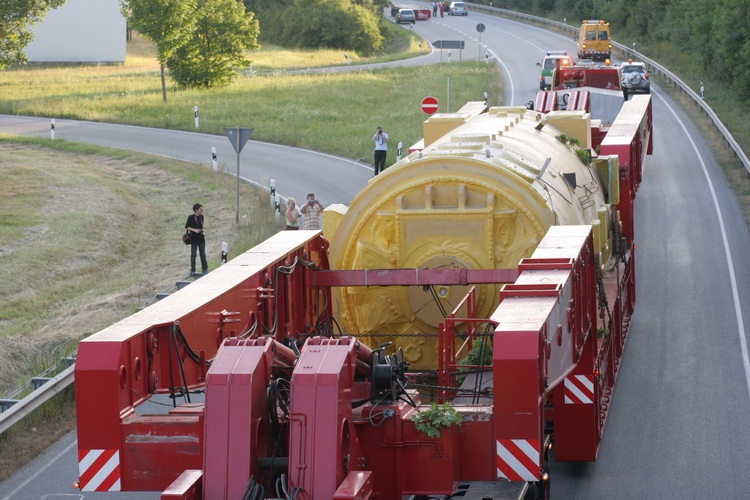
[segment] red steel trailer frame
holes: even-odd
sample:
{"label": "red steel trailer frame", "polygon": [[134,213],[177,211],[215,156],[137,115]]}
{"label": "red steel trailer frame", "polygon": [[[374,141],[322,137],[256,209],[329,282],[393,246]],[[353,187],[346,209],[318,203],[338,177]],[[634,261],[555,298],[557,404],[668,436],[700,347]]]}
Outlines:
{"label": "red steel trailer frame", "polygon": [[[452,495],[466,481],[536,486],[543,496],[548,487],[548,451],[554,442],[556,460],[596,460],[635,303],[635,252],[632,209],[647,153],[651,151],[651,100],[647,97],[626,103],[626,113],[602,142],[602,154],[620,154],[621,226],[627,248],[611,271],[598,274],[592,226],[552,226],[531,257],[522,260],[517,270],[329,270],[327,255],[328,243],[318,231],[281,232],[180,291],[80,342],[76,375],[80,488],[84,491],[163,491],[162,499],[240,498],[250,490],[270,495],[271,484],[296,499],[400,498],[404,495]],[[499,306],[489,318],[477,318],[473,289],[439,327],[439,401],[451,400],[462,424],[443,428],[440,437],[430,437],[417,429],[414,417],[427,409],[410,383],[403,359],[366,346],[354,337],[334,334],[331,287],[498,283],[513,282],[501,289]],[[463,353],[485,337],[492,337],[491,385],[476,402],[454,397],[458,391],[455,374]],[[174,404],[167,414],[145,415],[135,409],[158,394],[171,394]],[[205,388],[205,403],[190,402],[190,394]],[[602,295],[606,296],[606,315],[602,318]]]}

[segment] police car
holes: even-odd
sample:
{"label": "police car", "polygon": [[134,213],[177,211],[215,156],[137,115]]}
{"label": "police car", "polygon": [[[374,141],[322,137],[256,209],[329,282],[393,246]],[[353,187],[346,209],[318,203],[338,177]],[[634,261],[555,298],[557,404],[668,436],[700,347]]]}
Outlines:
{"label": "police car", "polygon": [[537,66],[541,67],[541,73],[539,86],[540,90],[551,90],[553,70],[562,68],[567,66],[571,66],[572,62],[570,57],[567,51],[547,51],[543,60],[541,63],[537,63]]}

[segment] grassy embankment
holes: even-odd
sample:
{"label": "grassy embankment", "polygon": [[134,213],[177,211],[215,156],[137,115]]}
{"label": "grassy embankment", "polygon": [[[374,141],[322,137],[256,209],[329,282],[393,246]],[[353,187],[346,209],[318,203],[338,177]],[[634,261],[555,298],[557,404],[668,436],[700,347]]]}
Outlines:
{"label": "grassy embankment", "polygon": [[[241,224],[235,226],[234,179],[203,166],[57,140],[4,138],[0,140],[0,280],[4,285],[4,301],[0,309],[0,396],[27,381],[47,364],[74,350],[77,341],[132,313],[147,300],[187,274],[189,250],[177,240],[193,202],[199,201],[206,206],[210,268],[217,267],[220,241],[230,242],[230,254],[248,248],[278,230],[268,210],[260,206],[266,197],[243,185]],[[339,64],[344,54],[332,51],[312,52],[269,50],[254,54],[256,77],[244,76],[225,90],[183,91],[170,88],[167,103],[162,103],[157,65],[149,44],[137,39],[129,46],[128,61],[122,66],[31,66],[0,71],[0,113],[83,119],[193,130],[193,105],[201,106],[201,131],[222,134],[224,125],[254,126],[254,139],[308,147],[370,162],[370,134],[375,125],[382,125],[396,138],[409,145],[421,137],[420,99],[431,93],[445,102],[446,82],[450,74],[453,104],[481,98],[483,90],[500,97],[499,77],[493,68],[477,63],[322,74],[290,75],[284,69]],[[39,415],[0,437],[0,481],[74,426],[72,392]],[[389,52],[375,57],[380,61],[421,52],[407,30],[396,28]],[[365,61],[348,53],[353,64]]]}

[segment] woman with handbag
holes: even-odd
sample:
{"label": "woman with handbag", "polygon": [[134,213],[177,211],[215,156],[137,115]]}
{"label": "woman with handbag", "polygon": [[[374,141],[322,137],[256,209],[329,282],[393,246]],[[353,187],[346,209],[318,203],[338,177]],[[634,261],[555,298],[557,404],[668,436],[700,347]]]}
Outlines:
{"label": "woman with handbag", "polygon": [[208,272],[208,266],[205,251],[205,239],[203,227],[204,218],[203,213],[203,207],[199,202],[193,205],[194,213],[189,216],[185,225],[186,230],[191,234],[190,241],[191,248],[190,267],[190,273],[195,275],[196,265],[196,254],[199,252],[200,256],[203,275]]}

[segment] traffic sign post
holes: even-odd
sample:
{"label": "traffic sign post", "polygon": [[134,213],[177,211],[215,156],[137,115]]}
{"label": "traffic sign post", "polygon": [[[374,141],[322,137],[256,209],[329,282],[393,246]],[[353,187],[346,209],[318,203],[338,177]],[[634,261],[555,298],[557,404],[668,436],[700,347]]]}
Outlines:
{"label": "traffic sign post", "polygon": [[429,115],[431,115],[437,112],[439,108],[439,103],[437,99],[432,96],[428,96],[423,99],[421,103],[421,107],[422,111]]}
{"label": "traffic sign post", "polygon": [[236,127],[232,128],[224,128],[225,133],[237,154],[236,171],[237,182],[236,197],[236,223],[239,223],[239,204],[240,182],[240,154],[246,143],[252,134],[254,128],[247,128]]}
{"label": "traffic sign post", "polygon": [[[459,49],[459,58],[461,58],[461,54],[463,49],[464,49],[465,43],[463,40],[439,40],[432,43],[433,47],[441,49],[455,49]],[[442,61],[442,50],[441,51],[441,63]],[[449,57],[450,59],[450,52]]]}
{"label": "traffic sign post", "polygon": [[481,23],[477,24],[476,29],[479,33],[478,52],[478,60],[482,61],[481,60],[481,45],[482,47],[481,40],[482,34],[485,30],[486,28],[484,24]]}

